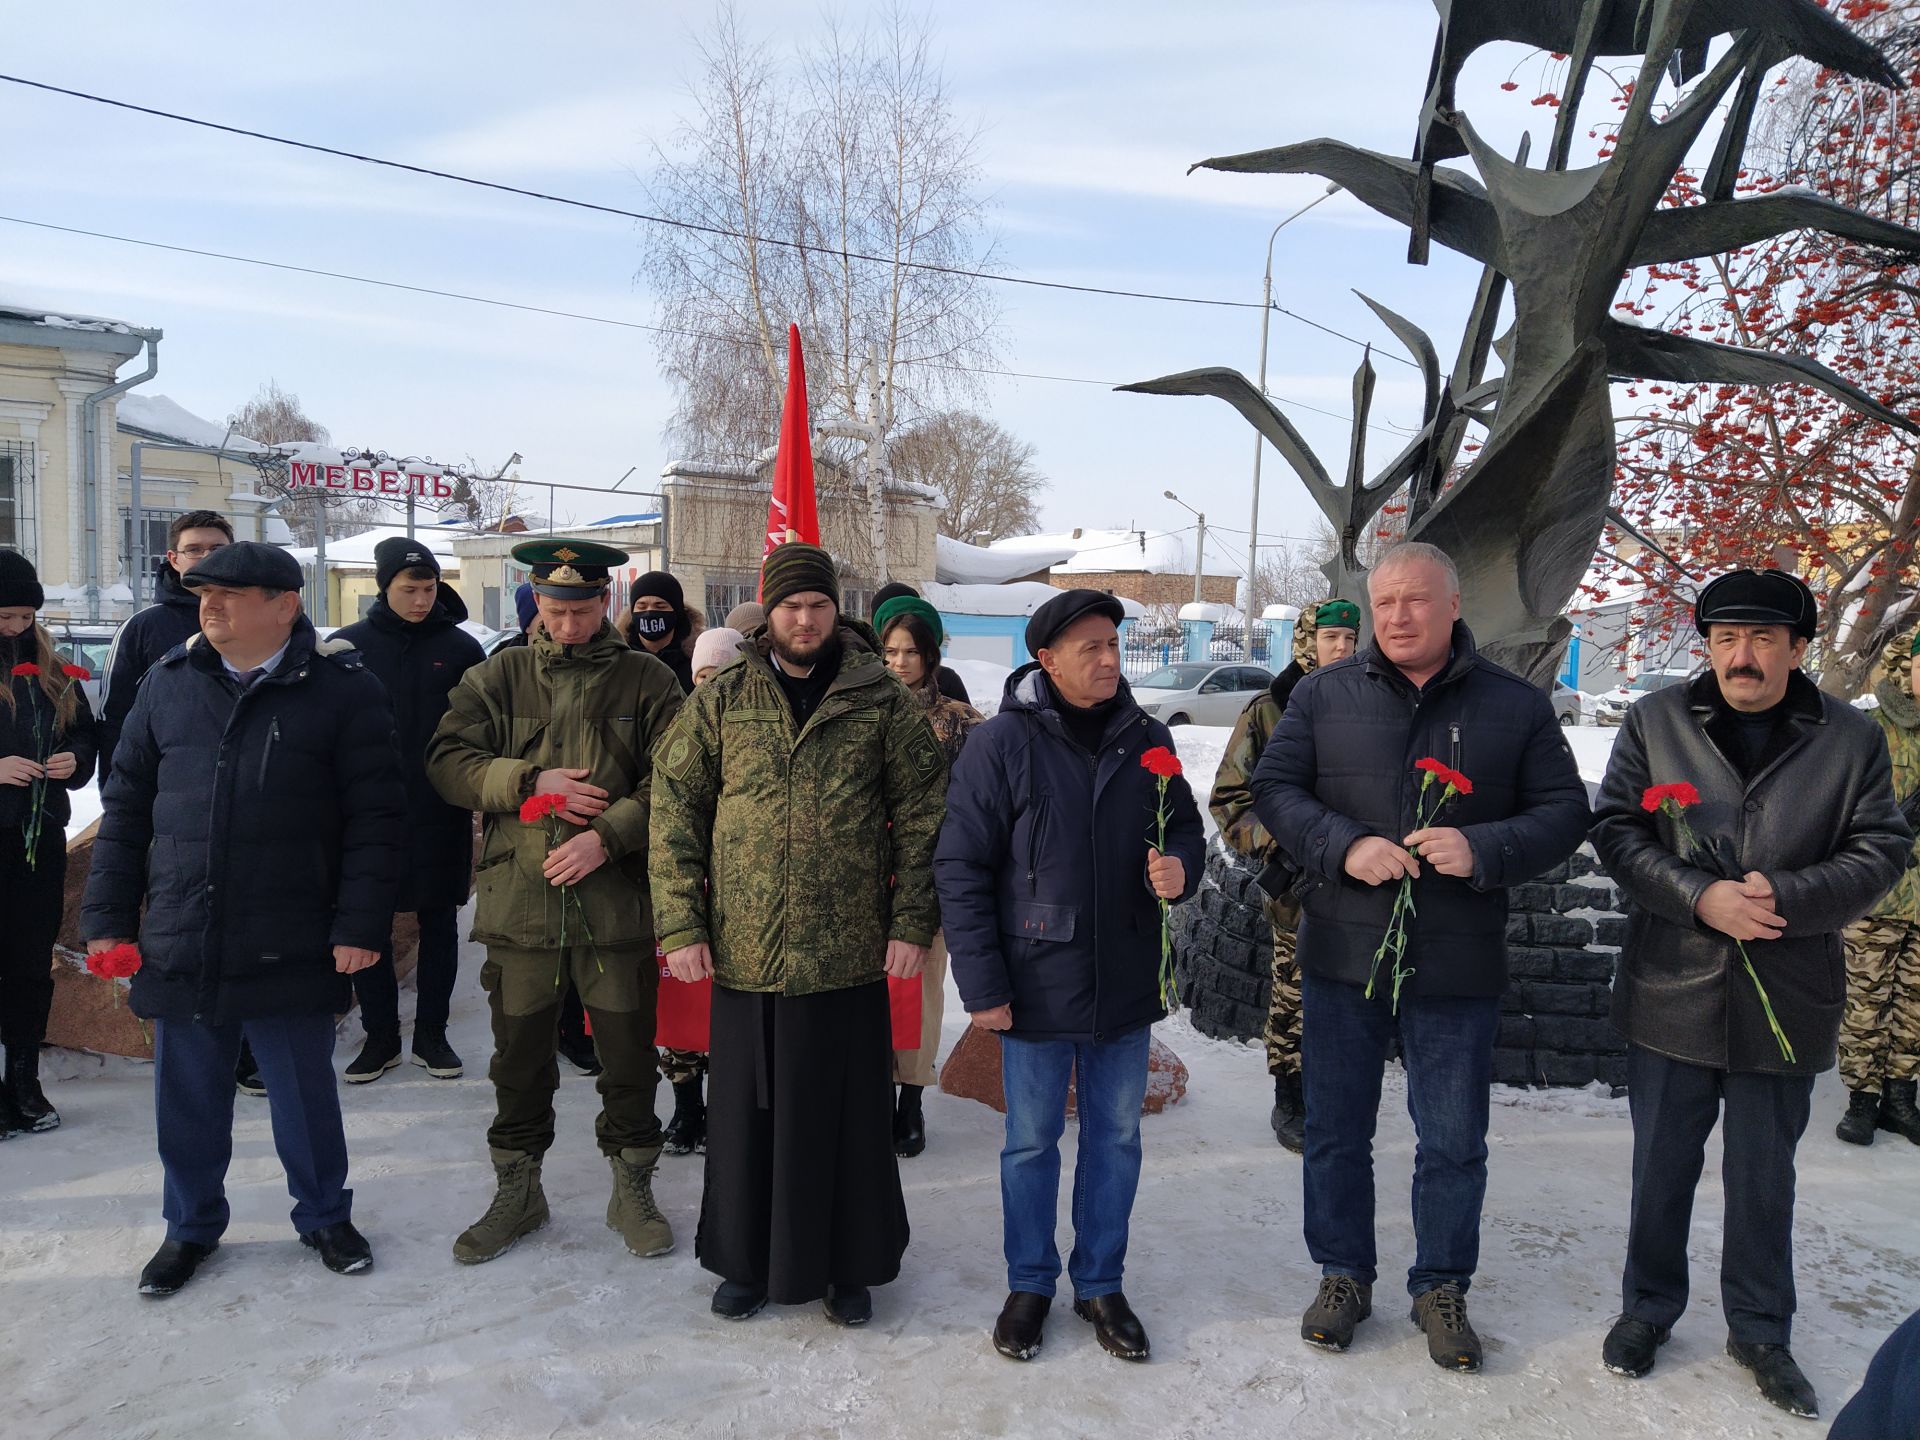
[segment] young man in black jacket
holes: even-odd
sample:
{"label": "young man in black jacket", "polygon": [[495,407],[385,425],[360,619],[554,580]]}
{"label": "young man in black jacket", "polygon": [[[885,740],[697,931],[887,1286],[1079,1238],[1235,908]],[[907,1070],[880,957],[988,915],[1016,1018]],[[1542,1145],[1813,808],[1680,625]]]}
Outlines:
{"label": "young man in black jacket", "polygon": [[[473,814],[444,801],[425,776],[425,752],[456,684],[484,655],[477,641],[459,627],[468,612],[457,591],[442,582],[439,562],[424,541],[397,536],[380,541],[373,552],[380,596],[365,619],[343,628],[336,636],[358,651],[366,668],[387,688],[408,810],[407,866],[395,910],[415,915],[419,932],[412,1060],[438,1079],[459,1078],[464,1066],[445,1036],[458,964],[457,912],[470,890],[473,849]],[[367,1042],[342,1077],[351,1084],[371,1082],[402,1062],[397,981],[390,935],[376,964],[353,975]]]}
{"label": "young man in black jacket", "polygon": [[386,694],[345,646],[321,645],[300,607],[301,571],[290,555],[274,546],[243,541],[202,562],[190,579],[203,593],[203,636],[170,650],[142,684],[123,731],[121,760],[102,796],[103,816],[82,904],[82,933],[93,952],[136,940],[142,957],[130,991],[134,1013],[155,1022],[155,1110],[168,1236],[140,1277],[143,1295],[170,1295],[185,1285],[215,1248],[229,1220],[223,1180],[232,1154],[233,1068],[244,1035],[267,1075],[275,1144],[296,1201],[291,1217],[301,1239],[337,1274],[369,1269],[372,1250],[352,1224],[346,1146],[332,1061],[335,1017],[348,1004],[348,974],[375,963],[391,922],[407,834]]}
{"label": "young man in black jacket", "polygon": [[[1302,1322],[1303,1340],[1341,1351],[1370,1311],[1376,1264],[1372,1146],[1388,1044],[1399,1034],[1417,1142],[1412,1192],[1416,1256],[1408,1275],[1413,1319],[1426,1333],[1430,1357],[1444,1368],[1472,1373],[1481,1367],[1481,1345],[1467,1318],[1465,1297],[1477,1266],[1498,1005],[1507,984],[1507,890],[1563,861],[1582,842],[1589,818],[1585,789],[1544,690],[1480,657],[1460,616],[1459,582],[1452,560],[1434,546],[1407,542],[1385,553],[1368,578],[1375,641],[1352,658],[1314,671],[1298,684],[1256,768],[1251,786],[1256,812],[1282,850],[1316,883],[1304,895],[1298,954],[1302,975],[1306,1241],[1324,1279]],[[1412,881],[1404,956],[1380,958],[1403,878]],[[1424,765],[1435,762],[1463,775],[1472,787],[1434,814],[1441,792]]]}

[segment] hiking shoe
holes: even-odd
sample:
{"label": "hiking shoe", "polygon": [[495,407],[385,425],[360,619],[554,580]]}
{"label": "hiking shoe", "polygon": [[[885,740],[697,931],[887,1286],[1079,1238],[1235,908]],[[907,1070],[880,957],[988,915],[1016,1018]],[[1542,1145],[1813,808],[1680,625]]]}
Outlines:
{"label": "hiking shoe", "polygon": [[461,1058],[448,1043],[444,1029],[431,1031],[415,1029],[411,1046],[411,1062],[424,1068],[431,1077],[439,1079],[457,1079],[464,1075],[464,1067]]}
{"label": "hiking shoe", "polygon": [[1815,1391],[1794,1360],[1787,1346],[1767,1343],[1749,1344],[1728,1340],[1727,1354],[1753,1374],[1763,1397],[1778,1408],[1801,1418],[1818,1419],[1818,1406]]}
{"label": "hiking shoe", "polygon": [[1605,1338],[1602,1354],[1603,1367],[1612,1373],[1632,1378],[1642,1377],[1654,1369],[1658,1347],[1666,1343],[1670,1336],[1670,1328],[1623,1315],[1617,1319]]}
{"label": "hiking shoe", "polygon": [[706,1112],[702,1079],[697,1076],[673,1082],[675,1101],[674,1114],[664,1129],[664,1149],[667,1154],[681,1156],[704,1150],[706,1138]]}
{"label": "hiking shoe", "polygon": [[1426,1333],[1430,1357],[1440,1367],[1464,1373],[1477,1373],[1482,1365],[1482,1344],[1468,1321],[1464,1291],[1449,1282],[1425,1292],[1414,1299],[1409,1318]]}
{"label": "hiking shoe", "polygon": [[1872,1146],[1881,1120],[1881,1097],[1877,1093],[1862,1091],[1850,1092],[1848,1109],[1836,1127],[1835,1133],[1838,1139],[1846,1143],[1863,1146]]}
{"label": "hiking shoe", "polygon": [[453,1242],[453,1257],[461,1264],[477,1264],[492,1260],[510,1248],[517,1240],[544,1227],[551,1217],[541,1184],[541,1157],[521,1152],[494,1149],[489,1152],[497,1175],[497,1191],[485,1214]]}
{"label": "hiking shoe", "polygon": [[828,1320],[843,1326],[854,1327],[865,1325],[871,1320],[873,1311],[871,1292],[867,1286],[830,1284],[822,1305]]}
{"label": "hiking shoe", "polygon": [[363,1084],[376,1080],[403,1062],[399,1034],[395,1033],[388,1035],[369,1035],[359,1055],[344,1069],[343,1078],[349,1084]]}
{"label": "hiking shoe", "polygon": [[669,1223],[659,1209],[652,1194],[651,1182],[662,1148],[658,1145],[647,1148],[623,1148],[617,1156],[609,1157],[614,1181],[606,1216],[607,1227],[620,1232],[630,1253],[645,1258],[664,1256],[673,1250],[675,1242]]}
{"label": "hiking shoe", "polygon": [[1344,1275],[1326,1275],[1322,1279],[1315,1299],[1303,1316],[1301,1331],[1302,1339],[1316,1347],[1344,1352],[1351,1343],[1356,1325],[1371,1315],[1371,1286]]}
{"label": "hiking shoe", "polygon": [[724,1281],[715,1289],[710,1308],[714,1314],[728,1320],[744,1320],[759,1312],[767,1304],[768,1298],[764,1287],[738,1282]]}

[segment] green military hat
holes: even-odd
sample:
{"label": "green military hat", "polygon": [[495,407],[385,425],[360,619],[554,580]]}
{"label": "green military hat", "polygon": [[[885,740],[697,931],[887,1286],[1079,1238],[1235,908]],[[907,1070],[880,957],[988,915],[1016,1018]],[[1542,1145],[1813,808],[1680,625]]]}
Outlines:
{"label": "green military hat", "polygon": [[1335,599],[1321,603],[1314,612],[1315,625],[1317,629],[1342,628],[1359,631],[1361,618],[1358,606],[1349,601]]}
{"label": "green military hat", "polygon": [[565,538],[545,538],[516,545],[510,554],[516,562],[529,567],[531,584],[535,594],[566,600],[592,599],[604,594],[610,583],[610,567],[624,564],[630,559],[626,551],[595,542]]}

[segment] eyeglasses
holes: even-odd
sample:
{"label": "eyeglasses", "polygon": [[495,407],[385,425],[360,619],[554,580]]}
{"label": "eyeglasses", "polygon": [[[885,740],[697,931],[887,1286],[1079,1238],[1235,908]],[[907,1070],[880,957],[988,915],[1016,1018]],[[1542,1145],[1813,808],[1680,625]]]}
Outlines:
{"label": "eyeglasses", "polygon": [[199,558],[215,553],[219,549],[226,548],[225,543],[205,546],[186,546],[175,552],[184,556]]}

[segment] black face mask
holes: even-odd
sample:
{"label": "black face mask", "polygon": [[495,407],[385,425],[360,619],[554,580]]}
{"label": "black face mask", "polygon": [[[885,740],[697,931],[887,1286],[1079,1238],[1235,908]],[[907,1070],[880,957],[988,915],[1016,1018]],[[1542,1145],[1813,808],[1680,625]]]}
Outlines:
{"label": "black face mask", "polygon": [[634,613],[632,620],[633,632],[649,640],[658,640],[664,638],[674,630],[675,616],[668,612],[648,611]]}

